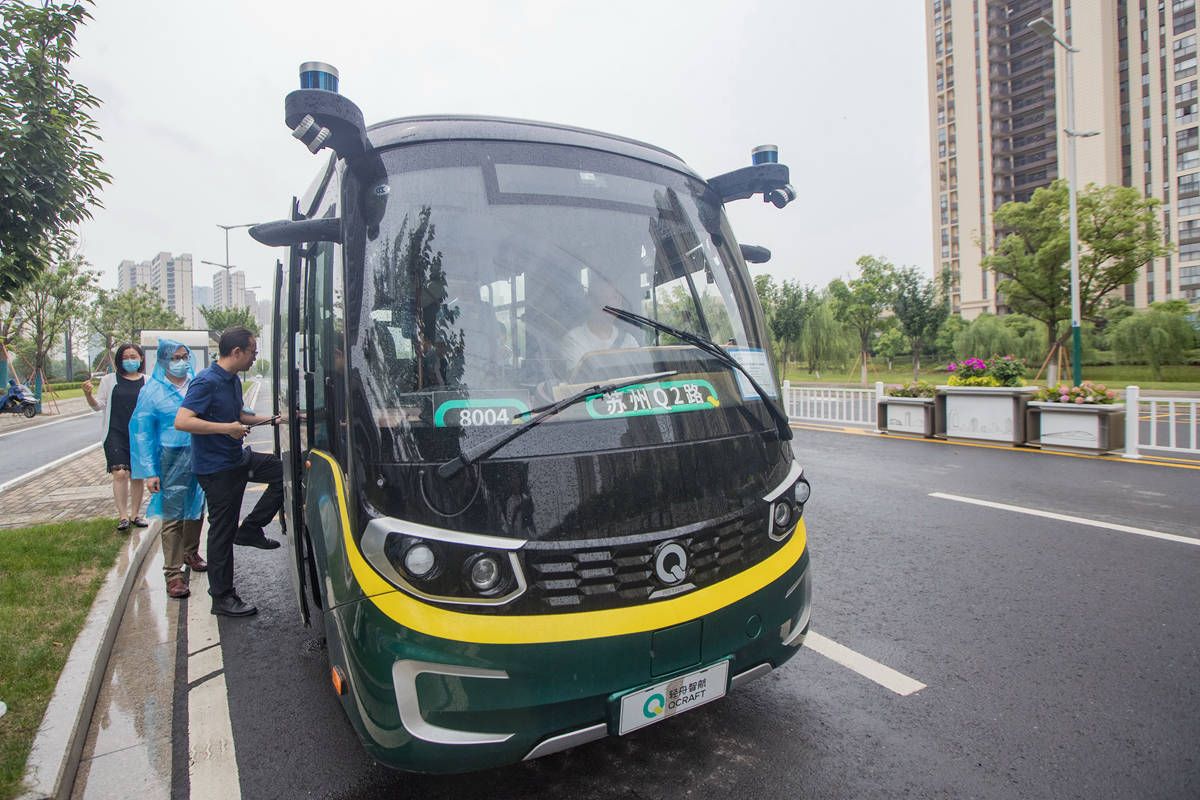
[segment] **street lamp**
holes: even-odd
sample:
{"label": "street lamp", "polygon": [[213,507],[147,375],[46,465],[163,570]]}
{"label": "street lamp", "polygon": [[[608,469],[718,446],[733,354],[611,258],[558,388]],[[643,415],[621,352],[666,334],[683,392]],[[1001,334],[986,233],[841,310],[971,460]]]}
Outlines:
{"label": "street lamp", "polygon": [[229,231],[235,229],[251,227],[259,223],[248,223],[246,224],[229,225],[217,224],[217,227],[222,228],[225,233],[225,246],[226,258],[224,264],[216,264],[213,262],[203,261],[200,263],[210,264],[216,266],[220,266],[228,270],[234,266],[229,263]]}
{"label": "street lamp", "polygon": [[1052,23],[1044,17],[1039,17],[1026,25],[1037,34],[1063,47],[1066,53],[1066,80],[1067,126],[1064,130],[1068,138],[1068,169],[1070,245],[1070,280],[1073,348],[1072,366],[1074,386],[1082,383],[1082,355],[1080,321],[1079,253],[1077,208],[1076,139],[1098,135],[1099,131],[1080,132],[1075,130],[1073,74],[1073,55],[1080,51],[1059,38]]}

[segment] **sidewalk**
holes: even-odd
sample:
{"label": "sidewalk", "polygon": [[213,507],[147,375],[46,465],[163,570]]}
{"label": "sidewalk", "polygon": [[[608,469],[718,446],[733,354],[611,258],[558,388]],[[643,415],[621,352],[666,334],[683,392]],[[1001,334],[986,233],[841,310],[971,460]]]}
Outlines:
{"label": "sidewalk", "polygon": [[0,529],[26,526],[43,523],[102,518],[117,518],[111,477],[106,471],[105,457],[102,448],[93,451],[0,493]]}

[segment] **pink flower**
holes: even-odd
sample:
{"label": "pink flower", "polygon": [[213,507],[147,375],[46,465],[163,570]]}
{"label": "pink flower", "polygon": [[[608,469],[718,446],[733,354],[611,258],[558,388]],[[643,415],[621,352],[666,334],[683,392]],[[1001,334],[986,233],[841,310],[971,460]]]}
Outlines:
{"label": "pink flower", "polygon": [[1077,397],[1074,402],[1077,404],[1081,404],[1085,403],[1085,398],[1081,397]]}
{"label": "pink flower", "polygon": [[1060,402],[1064,402],[1064,403],[1068,402],[1070,398],[1066,394],[1062,394],[1059,399]]}
{"label": "pink flower", "polygon": [[1094,388],[1098,391],[1105,391],[1106,389],[1105,385],[1101,384],[1097,384]]}
{"label": "pink flower", "polygon": [[1117,394],[1114,390],[1107,390],[1105,393],[1107,398],[1114,398],[1118,395]]}

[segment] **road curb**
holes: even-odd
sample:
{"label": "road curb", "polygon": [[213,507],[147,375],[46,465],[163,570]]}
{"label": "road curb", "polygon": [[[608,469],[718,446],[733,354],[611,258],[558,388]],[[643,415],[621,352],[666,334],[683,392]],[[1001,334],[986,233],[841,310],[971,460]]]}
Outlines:
{"label": "road curb", "polygon": [[70,797],[96,703],[123,614],[141,566],[161,531],[161,520],[156,519],[145,529],[132,528],[138,535],[131,535],[97,594],[83,627],[72,648],[37,732],[25,767],[24,780],[25,793],[18,796],[18,800],[66,800]]}

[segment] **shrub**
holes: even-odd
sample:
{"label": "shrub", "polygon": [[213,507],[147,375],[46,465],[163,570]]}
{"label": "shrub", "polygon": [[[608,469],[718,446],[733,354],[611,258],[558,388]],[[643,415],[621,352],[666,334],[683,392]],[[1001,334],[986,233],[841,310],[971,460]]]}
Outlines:
{"label": "shrub", "polygon": [[889,386],[885,388],[885,395],[893,397],[935,397],[937,393],[936,387],[931,383],[924,381]]}
{"label": "shrub", "polygon": [[957,386],[1021,386],[1026,364],[1024,359],[1015,358],[1011,355],[994,355],[985,362],[977,357],[948,365],[947,370],[950,374],[947,384]]}

